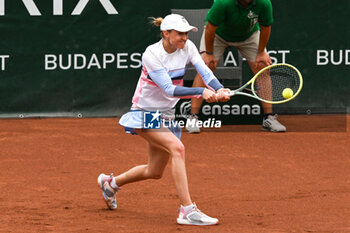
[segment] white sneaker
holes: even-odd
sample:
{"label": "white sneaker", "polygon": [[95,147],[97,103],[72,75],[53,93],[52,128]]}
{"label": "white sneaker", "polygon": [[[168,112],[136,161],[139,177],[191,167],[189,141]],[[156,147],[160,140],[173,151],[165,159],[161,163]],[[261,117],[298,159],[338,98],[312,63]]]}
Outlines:
{"label": "white sneaker", "polygon": [[197,207],[194,203],[192,209],[186,212],[184,211],[183,206],[181,206],[179,211],[179,215],[177,219],[177,223],[183,225],[215,225],[219,223],[218,219],[210,217],[201,212]]}
{"label": "white sneaker", "polygon": [[113,174],[109,175],[109,176],[102,173],[103,174],[100,174],[97,180],[98,182],[99,187],[102,189],[102,194],[105,201],[109,209],[113,210],[117,208],[117,201],[115,196],[116,192],[121,188],[114,189],[110,184],[113,178]]}
{"label": "white sneaker", "polygon": [[200,133],[200,129],[197,125],[198,120],[198,116],[195,114],[191,114],[187,120],[188,121],[190,121],[190,125],[189,123],[188,125],[186,121],[186,129],[188,133]]}
{"label": "white sneaker", "polygon": [[274,132],[284,132],[286,131],[286,127],[280,123],[277,119],[278,115],[276,114],[274,115],[268,115],[266,119],[263,120],[262,127],[263,130]]}

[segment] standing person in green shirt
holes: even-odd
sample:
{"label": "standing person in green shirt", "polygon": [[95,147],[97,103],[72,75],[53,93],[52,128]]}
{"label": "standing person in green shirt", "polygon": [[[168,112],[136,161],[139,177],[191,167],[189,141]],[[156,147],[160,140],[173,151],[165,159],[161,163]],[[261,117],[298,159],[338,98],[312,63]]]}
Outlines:
{"label": "standing person in green shirt", "polygon": [[[206,25],[201,39],[200,50],[203,59],[210,69],[215,71],[218,61],[223,55],[226,48],[232,46],[238,49],[242,55],[247,61],[254,75],[260,70],[265,67],[272,64],[270,57],[267,53],[266,48],[271,32],[271,25],[273,22],[273,12],[270,0],[215,0],[206,17]],[[282,132],[286,131],[286,127],[279,123],[276,116],[272,112],[272,104],[262,103],[264,111],[264,117],[262,125],[263,130],[275,132]],[[200,109],[203,99],[192,99],[191,112],[191,119],[198,119],[197,115]],[[204,87],[204,84],[198,72],[193,83],[193,87]],[[197,127],[186,127],[188,133],[199,133],[200,129]]]}

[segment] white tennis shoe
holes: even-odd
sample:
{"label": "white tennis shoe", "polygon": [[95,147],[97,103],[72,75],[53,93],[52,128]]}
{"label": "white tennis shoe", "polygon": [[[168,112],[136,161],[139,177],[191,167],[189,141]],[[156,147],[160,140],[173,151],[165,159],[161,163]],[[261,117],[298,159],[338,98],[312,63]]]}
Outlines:
{"label": "white tennis shoe", "polygon": [[262,127],[263,130],[274,132],[284,132],[286,131],[286,127],[280,123],[277,119],[278,115],[276,114],[274,115],[269,115],[263,120]]}
{"label": "white tennis shoe", "polygon": [[188,133],[200,133],[200,129],[197,125],[198,120],[198,116],[196,114],[192,114],[188,117],[187,121],[189,121],[190,125],[189,123],[188,125],[186,121],[186,125],[186,129]]}
{"label": "white tennis shoe", "polygon": [[102,190],[102,194],[105,201],[109,209],[113,210],[117,208],[117,201],[115,195],[118,190],[120,190],[120,188],[115,189],[111,186],[111,182],[114,177],[113,178],[113,174],[109,175],[109,176],[102,173],[103,174],[100,174],[97,180],[99,186]]}
{"label": "white tennis shoe", "polygon": [[177,223],[183,225],[214,225],[218,224],[219,220],[217,218],[213,218],[208,216],[200,211],[197,207],[196,204],[193,204],[193,208],[186,212],[185,212],[182,205],[179,210],[179,215],[177,219]]}

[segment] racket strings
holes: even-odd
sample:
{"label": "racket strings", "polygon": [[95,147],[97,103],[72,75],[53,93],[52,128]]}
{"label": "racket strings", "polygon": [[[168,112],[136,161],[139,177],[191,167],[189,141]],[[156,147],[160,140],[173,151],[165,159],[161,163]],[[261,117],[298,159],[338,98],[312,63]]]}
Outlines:
{"label": "racket strings", "polygon": [[289,88],[293,91],[293,95],[296,94],[300,86],[300,78],[297,71],[290,67],[286,66],[273,66],[259,74],[254,83],[254,91],[256,95],[262,99],[269,101],[281,101],[286,99],[282,95],[284,88]]}

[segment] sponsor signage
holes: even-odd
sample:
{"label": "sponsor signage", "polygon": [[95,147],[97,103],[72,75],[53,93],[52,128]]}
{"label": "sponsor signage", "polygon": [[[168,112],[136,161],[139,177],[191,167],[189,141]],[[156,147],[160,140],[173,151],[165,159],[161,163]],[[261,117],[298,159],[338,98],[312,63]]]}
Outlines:
{"label": "sponsor signage", "polygon": [[[114,14],[118,14],[118,12],[110,0],[79,0],[74,8],[70,14],[73,15],[81,15],[88,3],[92,1],[98,1],[105,10],[107,14],[114,15]],[[21,1],[17,0],[18,2],[22,2],[23,3],[23,7],[25,7],[28,12],[30,16],[42,16],[42,14],[40,10],[40,3],[37,3],[33,0],[23,0]],[[64,14],[63,7],[64,2],[67,2],[67,0],[54,0],[49,2],[53,3],[52,4],[52,15],[62,15]],[[0,0],[0,16],[5,16],[6,14],[6,2],[12,1],[16,1],[15,0]],[[46,6],[46,4],[43,5]]]}
{"label": "sponsor signage", "polygon": [[[205,121],[209,119],[213,120],[220,121],[222,125],[240,124],[261,124],[263,115],[263,109],[259,101],[248,97],[242,96],[233,96],[228,102],[208,103],[204,102],[199,112],[198,116],[200,120]],[[191,100],[180,100],[177,105],[176,114],[176,118],[177,120],[190,118],[191,110]]]}
{"label": "sponsor signage", "polygon": [[[159,2],[132,0],[125,1],[115,0],[0,0],[0,25],[2,29],[0,59],[0,117],[24,115],[39,116],[69,116],[81,113],[85,116],[120,116],[130,108],[132,98],[141,70],[143,53],[147,47],[160,39],[159,29],[149,24],[149,17],[164,17],[172,9],[198,9],[210,8],[213,0],[171,1]],[[334,5],[330,0],[326,0],[313,12],[306,12],[305,9],[314,9],[314,1],[307,1],[301,10],[299,4],[292,1],[273,1],[275,19],[267,49],[273,63],[290,63],[300,70],[304,79],[303,89],[296,99],[280,106],[274,106],[274,109],[284,108],[289,113],[293,113],[295,109],[320,109],[320,112],[328,113],[335,109],[346,109],[341,111],[350,111],[350,101],[348,97],[350,87],[349,75],[350,61],[350,37],[347,22],[348,3],[342,2]],[[210,117],[221,120],[223,124],[244,122],[260,124],[263,111],[259,102],[245,97],[235,96],[228,103],[204,104],[200,111],[200,117],[204,121]],[[227,52],[221,61],[224,66],[238,66],[240,62],[235,50]],[[246,61],[242,63],[243,84],[253,76]],[[224,85],[237,85],[225,79]],[[298,17],[290,18],[296,12],[301,12]],[[250,17],[255,22],[256,16],[251,12]],[[185,100],[181,100],[178,109]],[[317,27],[322,22],[323,27]],[[332,8],[326,7],[333,4]]]}

